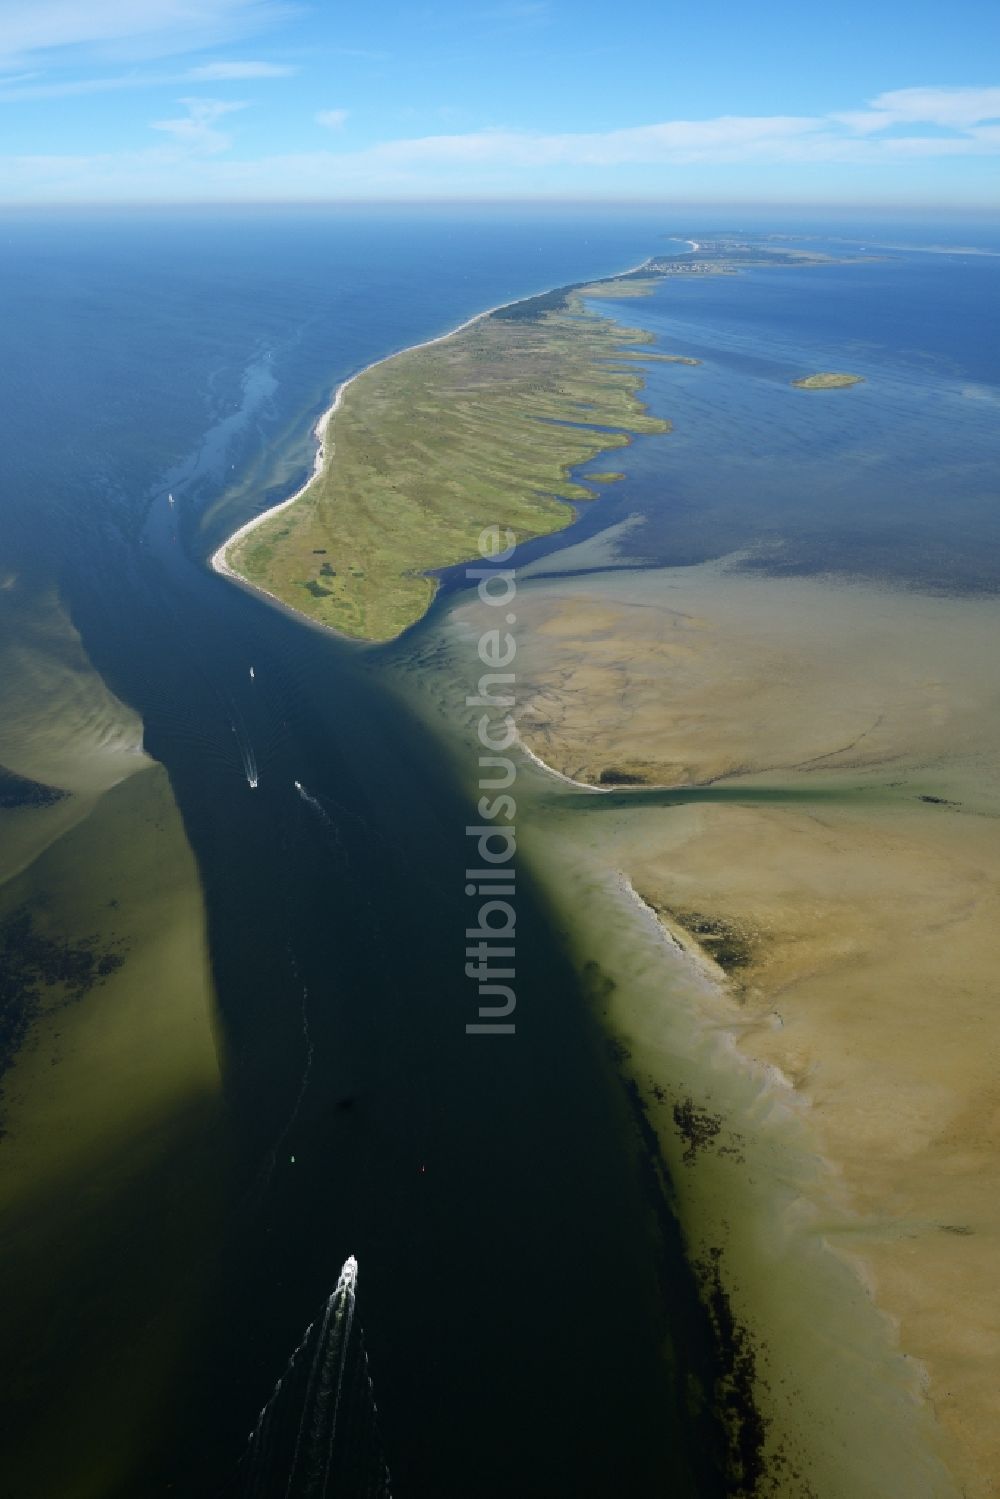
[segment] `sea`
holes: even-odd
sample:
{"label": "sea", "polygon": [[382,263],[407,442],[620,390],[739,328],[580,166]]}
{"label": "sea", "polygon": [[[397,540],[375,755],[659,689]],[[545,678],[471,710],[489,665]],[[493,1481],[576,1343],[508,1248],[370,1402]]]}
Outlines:
{"label": "sea", "polygon": [[[56,590],[96,671],[141,721],[144,749],[165,767],[197,864],[206,913],[226,1123],[225,1208],[213,1222],[148,1190],[147,1213],[164,1213],[202,1261],[211,1291],[170,1366],[170,1395],[112,1494],[383,1493],[439,1499],[725,1493],[719,1428],[706,1402],[717,1358],[682,1235],[569,957],[567,936],[525,870],[518,901],[518,1031],[512,1042],[469,1038],[465,955],[468,786],[444,746],[393,687],[394,656],[316,631],[211,573],[206,561],[231,529],[299,487],[314,458],[313,427],[341,379],[388,353],[442,333],[485,307],[616,272],[692,241],[728,232],[865,260],[666,280],[649,299],[595,305],[651,332],[657,349],[700,364],[649,364],[644,399],[673,429],[613,455],[625,478],[582,506],[574,528],[519,549],[515,562],[557,568],[559,550],[627,521],[626,568],[684,565],[728,554],[753,571],[862,577],[937,592],[994,593],[1000,585],[997,422],[1000,405],[1000,221],[989,216],[750,213],[745,208],[419,206],[6,211],[0,217],[0,581],[14,579],[2,618],[13,639],[38,600]],[[101,1347],[75,1327],[113,1272],[140,1309],[144,1266],[108,1219],[100,1253],[40,1295],[35,1350],[7,1349],[2,1402],[14,1415],[21,1499],[52,1499],[31,1481],[32,1452],[61,1439],[54,1387],[101,1380],[112,1364],[141,1382],[159,1345],[143,1341],[144,1312]],[[350,1430],[378,1453],[333,1490],[322,1464],[284,1482],[254,1462],[294,1461],[304,1429],[327,1431],[347,1353],[364,1415]],[[823,369],[862,374],[864,383],[840,392],[795,391],[791,381]],[[467,586],[451,569],[418,641]],[[113,1422],[94,1444],[117,1446]]]}

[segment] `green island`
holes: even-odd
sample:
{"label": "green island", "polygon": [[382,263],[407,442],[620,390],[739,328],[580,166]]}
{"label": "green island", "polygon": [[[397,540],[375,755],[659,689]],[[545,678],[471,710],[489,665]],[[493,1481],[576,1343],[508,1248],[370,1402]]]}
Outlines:
{"label": "green island", "polygon": [[847,388],[864,382],[864,377],[847,373],[821,372],[792,381],[794,388],[812,390],[823,390]]}
{"label": "green island", "polygon": [[[614,299],[647,293],[656,280],[645,275],[571,287],[498,309],[440,339],[402,352],[371,367],[343,386],[325,432],[325,457],[315,477],[292,502],[241,529],[212,559],[217,569],[264,591],[313,620],[348,636],[369,641],[391,640],[425,614],[439,585],[427,572],[477,557],[480,533],[497,524],[524,539],[557,531],[574,520],[573,503],[594,499],[593,491],[571,480],[569,471],[600,453],[626,446],[634,435],[669,431],[670,423],[650,416],[641,400],[641,361],[653,336],[621,325],[584,304],[584,298]],[[588,476],[599,484],[622,477],[616,472]]]}
{"label": "green island", "polygon": [[[656,256],[634,271],[554,290],[483,314],[451,333],[378,362],[344,384],[319,430],[324,440],[315,476],[296,496],[240,528],[211,559],[215,569],[347,637],[375,642],[392,640],[425,614],[438,590],[437,571],[478,556],[479,535],[489,526],[510,529],[521,541],[561,530],[575,519],[574,504],[594,499],[593,490],[570,478],[575,467],[630,443],[634,435],[669,431],[670,423],[650,416],[640,396],[648,361],[696,367],[698,358],[653,350],[653,335],[620,324],[592,304],[644,297],[670,275],[734,274],[749,267],[848,263],[830,257],[724,239],[697,245],[697,255]],[[861,383],[863,376],[819,372],[791,382],[799,389],[838,389]],[[592,484],[612,484],[624,476],[611,468],[584,476]]]}

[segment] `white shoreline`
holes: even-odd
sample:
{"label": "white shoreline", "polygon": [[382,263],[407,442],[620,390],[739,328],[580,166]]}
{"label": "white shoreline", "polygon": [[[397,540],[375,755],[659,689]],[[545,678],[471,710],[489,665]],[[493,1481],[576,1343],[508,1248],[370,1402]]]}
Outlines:
{"label": "white shoreline", "polygon": [[615,788],[607,786],[598,786],[588,783],[581,782],[559,771],[547,763],[533,750],[527,745],[521,736],[519,731],[515,728],[515,742],[519,750],[533,763],[546,774],[578,789],[594,793],[605,793]]}
{"label": "white shoreline", "polygon": [[681,792],[707,789],[713,782],[687,784],[634,782],[624,782],[599,785],[580,781],[560,771],[548,763],[523,740],[519,730],[515,726],[515,744],[528,759],[549,776],[584,791],[601,794],[635,791],[654,791]]}
{"label": "white shoreline", "polygon": [[[317,445],[311,472],[303,484],[290,496],[252,517],[227,537],[209,559],[212,570],[251,592],[266,597],[299,618],[307,620],[315,626],[340,636],[340,632],[313,619],[260,585],[252,582],[229,565],[226,556],[229,549],[259,526],[302,498],[326,467],[327,459],[327,430],[330,422],[343,402],[344,396],[350,385],[370,371],[403,355],[442,343],[495,313],[560,289],[548,288],[480,311],[444,333],[398,350],[371,362],[344,380],[337,386],[331,403],[314,425],[313,432]],[[598,284],[603,280],[611,281],[644,269],[649,265],[649,256],[644,261],[630,268],[584,284]],[[331,459],[335,450],[332,442],[328,451]]]}

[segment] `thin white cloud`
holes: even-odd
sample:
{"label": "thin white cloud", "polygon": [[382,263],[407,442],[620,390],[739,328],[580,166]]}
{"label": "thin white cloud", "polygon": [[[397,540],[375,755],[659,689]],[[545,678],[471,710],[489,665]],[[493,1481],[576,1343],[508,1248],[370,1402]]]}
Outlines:
{"label": "thin white cloud", "polygon": [[365,152],[370,159],[398,163],[478,164],[501,163],[518,166],[561,165],[601,166],[642,165],[711,159],[730,160],[779,153],[789,144],[823,129],[823,120],[810,117],[733,117],[702,121],[676,121],[598,133],[546,134],[504,129],[396,140],[374,145]]}
{"label": "thin white cloud", "polygon": [[196,81],[221,81],[274,78],[290,76],[297,71],[293,66],[259,61],[218,61],[194,67],[188,70],[187,77]]}
{"label": "thin white cloud", "polygon": [[146,55],[167,55],[199,46],[213,45],[270,25],[298,9],[282,0],[33,0],[15,5],[6,0],[0,6],[0,59],[21,59],[35,53],[59,52],[73,47],[99,51],[139,43]]}
{"label": "thin white cloud", "polygon": [[875,102],[876,106],[896,111],[897,117],[919,120],[927,119],[961,128],[983,121],[1000,121],[1000,86],[982,88],[910,89],[897,91],[881,96]]}
{"label": "thin white cloud", "polygon": [[868,134],[900,124],[923,124],[963,131],[989,121],[1000,120],[1000,87],[926,87],[901,89],[883,93],[871,100],[866,111],[838,115],[833,118],[859,133]]}
{"label": "thin white cloud", "polygon": [[167,133],[186,152],[211,155],[227,150],[231,144],[231,137],[216,128],[216,122],[226,115],[246,107],[244,103],[201,98],[185,98],[177,101],[187,109],[186,115],[171,119],[151,122],[151,128]]}
{"label": "thin white cloud", "polygon": [[[679,120],[603,132],[545,133],[500,128],[389,141],[373,145],[362,154],[370,163],[447,168],[458,165],[528,168],[542,166],[618,167],[752,162],[876,162],[905,156],[928,157],[995,154],[1000,148],[1000,87],[996,88],[915,88],[880,94],[864,112],[814,116],[724,116],[703,120]],[[926,134],[918,128],[908,135],[879,138],[879,132],[905,124],[953,130],[951,135]]]}
{"label": "thin white cloud", "polygon": [[24,100],[84,96],[103,93],[143,90],[186,83],[253,80],[290,76],[297,71],[293,66],[256,62],[220,62],[196,66],[180,72],[133,71],[121,74],[70,79],[64,78],[40,82],[33,81],[46,76],[41,71],[0,79],[0,103],[16,103]]}
{"label": "thin white cloud", "polygon": [[316,123],[327,128],[336,130],[342,128],[348,117],[348,111],[343,108],[335,108],[318,111],[314,117]]}
{"label": "thin white cloud", "polygon": [[[770,183],[815,181],[817,196],[823,196],[823,182],[844,181],[843,167],[866,169],[857,179],[865,192],[893,196],[899,183],[914,183],[913,163],[1000,157],[1000,126],[995,115],[1000,89],[910,89],[883,94],[871,101],[859,122],[848,112],[828,115],[723,116],[700,120],[671,120],[603,132],[546,133],[503,128],[384,140],[359,149],[293,151],[250,158],[226,151],[231,142],[219,123],[236,105],[215,99],[186,99],[184,116],[156,122],[155,128],[170,137],[169,145],[94,156],[0,157],[0,199],[192,198],[476,195],[574,191],[609,195],[639,190],[665,195],[705,179],[690,169],[731,169],[728,181],[741,183],[743,165],[767,170]],[[869,115],[879,116],[879,129],[869,128]],[[748,171],[745,180],[751,185],[760,178]],[[338,121],[340,111],[320,111]],[[788,167],[787,179],[774,173]]]}
{"label": "thin white cloud", "polygon": [[[105,77],[97,77],[13,86],[17,81],[0,80],[0,102],[15,103],[25,100],[82,96],[107,92],[129,91],[182,82],[188,77],[184,74],[159,75],[131,73]],[[44,76],[41,72],[27,76],[36,78]]]}

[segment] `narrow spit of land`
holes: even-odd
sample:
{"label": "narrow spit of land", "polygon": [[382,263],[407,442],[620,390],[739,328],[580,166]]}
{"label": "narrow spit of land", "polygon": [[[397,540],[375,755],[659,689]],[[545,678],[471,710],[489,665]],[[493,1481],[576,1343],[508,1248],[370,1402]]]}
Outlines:
{"label": "narrow spit of land", "polygon": [[333,408],[318,429],[324,445],[315,476],[291,502],[245,526],[217,552],[212,565],[344,635],[377,641],[393,638],[427,612],[438,583],[427,573],[478,555],[478,539],[485,526],[509,526],[521,540],[562,529],[575,518],[571,502],[593,499],[595,491],[569,479],[570,469],[601,453],[627,445],[635,434],[668,431],[669,423],[648,416],[638,394],[644,381],[637,365],[652,337],[585,308],[583,299],[591,292],[606,297],[642,295],[651,282],[637,279],[564,289],[483,314],[446,337],[404,351],[366,369],[339,389]]}
{"label": "narrow spit of land", "polygon": [[[346,637],[379,642],[393,639],[425,614],[438,588],[435,572],[479,555],[478,539],[484,527],[509,527],[521,542],[571,525],[575,502],[592,500],[596,491],[571,479],[572,469],[596,456],[628,445],[635,435],[666,432],[670,423],[650,416],[640,396],[645,360],[695,365],[699,360],[650,348],[654,337],[593,309],[592,300],[628,300],[648,295],[660,280],[779,266],[807,267],[835,263],[834,256],[725,239],[693,244],[693,252],[654,257],[630,271],[589,283],[577,283],[483,312],[449,333],[380,360],[344,382],[315,429],[319,444],[313,476],[295,495],[242,525],[211,558],[214,569]],[[821,376],[822,383],[855,383],[856,376]],[[614,482],[619,471],[590,475],[596,483]]]}

